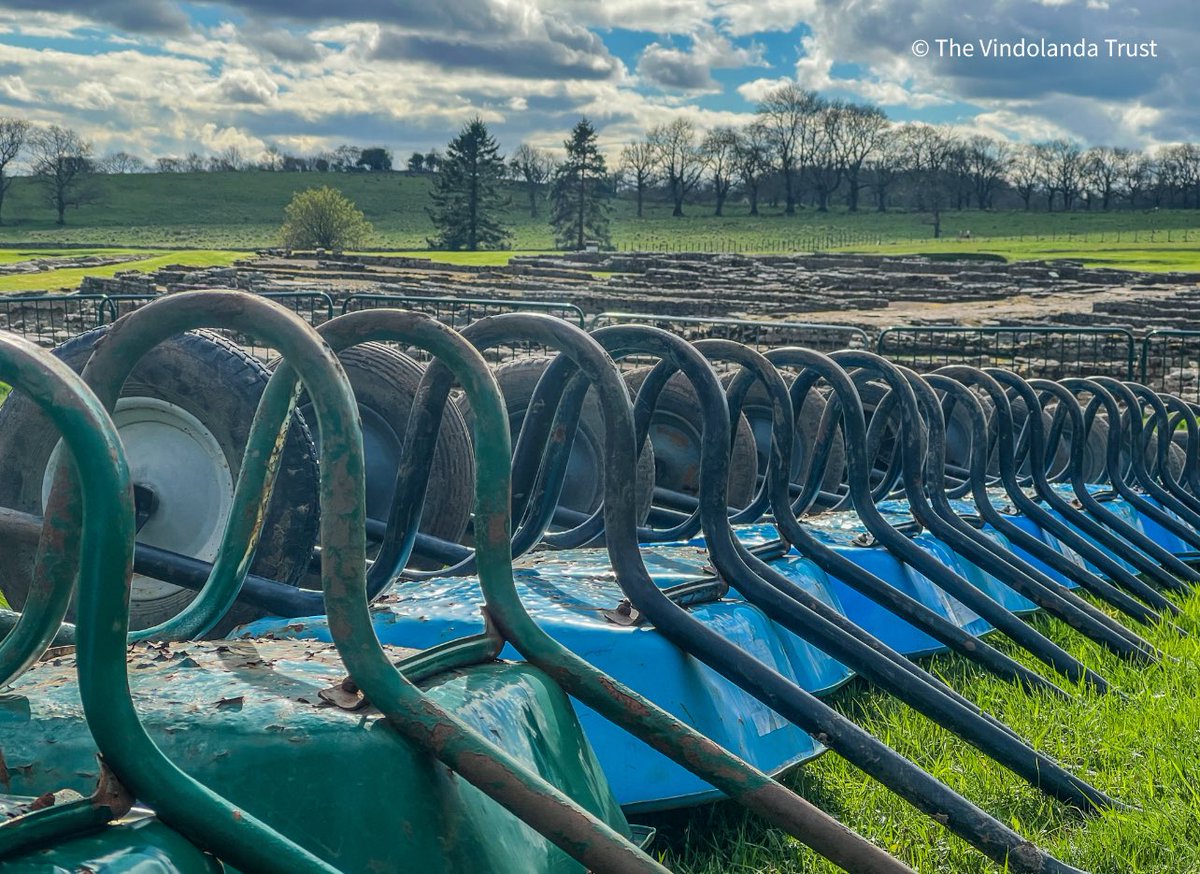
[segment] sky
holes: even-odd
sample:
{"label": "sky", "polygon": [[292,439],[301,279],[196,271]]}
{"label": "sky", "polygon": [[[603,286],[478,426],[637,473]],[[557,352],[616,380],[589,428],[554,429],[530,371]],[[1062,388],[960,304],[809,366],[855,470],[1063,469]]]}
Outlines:
{"label": "sky", "polygon": [[[0,0],[0,113],[74,128],[92,142],[97,155],[123,149],[145,158],[238,147],[250,157],[272,144],[292,153],[312,153],[344,143],[388,146],[399,156],[443,146],[471,116],[483,117],[507,151],[522,142],[554,149],[581,114],[590,117],[610,151],[681,114],[702,128],[748,122],[761,95],[789,80],[829,97],[877,103],[895,120],[935,122],[1021,141],[1069,137],[1084,143],[1146,147],[1200,139],[1200,103],[1193,90],[1200,77],[1200,20],[1196,0],[539,0],[225,0]],[[1019,57],[1014,47],[1043,41],[1097,46],[1096,57]],[[1116,42],[1152,56],[1125,57]],[[1008,45],[1005,58],[985,48]]]}

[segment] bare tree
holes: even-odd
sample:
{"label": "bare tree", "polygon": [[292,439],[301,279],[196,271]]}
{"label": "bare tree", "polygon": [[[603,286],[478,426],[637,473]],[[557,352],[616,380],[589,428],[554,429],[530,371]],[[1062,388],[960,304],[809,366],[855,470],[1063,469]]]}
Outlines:
{"label": "bare tree", "polygon": [[765,129],[756,121],[742,129],[737,136],[735,148],[735,170],[749,201],[749,216],[759,216],[758,204],[759,192],[763,176],[770,172],[771,168],[770,150]]}
{"label": "bare tree", "polygon": [[246,161],[241,150],[238,146],[231,144],[208,159],[208,168],[210,172],[234,172],[243,170],[246,166]]}
{"label": "bare tree", "polygon": [[877,212],[886,212],[888,208],[889,195],[898,179],[902,176],[904,165],[904,139],[900,134],[901,128],[891,128],[886,136],[882,136],[877,146],[867,157],[865,164],[870,180],[870,187],[874,190]]}
{"label": "bare tree", "polygon": [[757,107],[758,119],[766,132],[783,179],[785,191],[785,213],[794,216],[802,169],[810,162],[816,143],[816,129],[823,102],[816,92],[805,90],[792,82],[779,87],[768,93]]}
{"label": "bare tree", "polygon": [[1033,197],[1038,190],[1045,175],[1043,150],[1031,144],[1024,144],[1016,149],[1009,166],[1009,181],[1023,201],[1025,210],[1030,211]]}
{"label": "bare tree", "polygon": [[1150,159],[1144,154],[1131,151],[1119,157],[1120,178],[1131,207],[1136,208],[1140,196],[1144,194],[1152,179],[1153,173],[1153,165]]}
{"label": "bare tree", "polygon": [[934,238],[940,238],[942,212],[947,203],[949,191],[948,169],[954,151],[958,144],[953,135],[943,129],[927,124],[916,124],[905,127],[905,166],[914,179],[918,208],[930,212]]}
{"label": "bare tree", "polygon": [[259,168],[265,171],[276,172],[282,170],[284,166],[285,155],[277,144],[272,143],[267,146],[259,163]]}
{"label": "bare tree", "polygon": [[654,127],[647,136],[656,153],[660,170],[665,177],[673,202],[673,217],[683,217],[683,202],[700,180],[704,165],[695,141],[696,133],[692,122],[681,117],[668,123]]}
{"label": "bare tree", "polygon": [[971,185],[973,189],[977,207],[981,209],[991,208],[994,195],[1004,179],[1012,159],[1010,144],[982,135],[976,135],[969,138],[964,145],[964,155]]}
{"label": "bare tree", "polygon": [[184,171],[184,165],[181,159],[171,156],[164,156],[156,159],[155,164],[155,170],[159,173],[176,173]]}
{"label": "bare tree", "polygon": [[198,153],[193,151],[188,153],[183,160],[183,172],[196,173],[205,171],[206,167],[206,163],[204,157]]}
{"label": "bare tree", "polygon": [[1057,139],[1046,144],[1047,164],[1047,177],[1050,181],[1051,198],[1055,190],[1060,194],[1064,212],[1071,210],[1080,191],[1083,167],[1083,152],[1077,143],[1063,139]]}
{"label": "bare tree", "polygon": [[738,144],[738,133],[731,127],[716,127],[707,133],[700,145],[700,154],[709,173],[715,199],[715,208],[714,215],[721,216],[735,174]]}
{"label": "bare tree", "polygon": [[550,153],[527,144],[521,144],[513,153],[509,160],[510,170],[516,178],[524,182],[527,188],[529,203],[530,216],[536,218],[538,213],[537,205],[539,191],[549,180],[555,168],[555,161]]}
{"label": "bare tree", "polygon": [[1099,195],[1102,209],[1106,211],[1110,209],[1115,197],[1120,177],[1121,153],[1128,150],[1099,146],[1091,149],[1085,154],[1083,172],[1088,185],[1096,190]]}
{"label": "bare tree", "polygon": [[27,121],[13,117],[0,117],[0,209],[14,178],[9,169],[24,147],[29,133],[30,125]]}
{"label": "bare tree", "polygon": [[622,150],[619,167],[632,181],[636,198],[636,216],[642,219],[645,193],[657,178],[658,158],[656,149],[650,142],[642,140],[627,144]]}
{"label": "bare tree", "polygon": [[141,173],[147,171],[147,165],[141,158],[124,151],[117,151],[105,155],[97,164],[101,172],[112,174],[126,174]]}
{"label": "bare tree", "polygon": [[827,212],[832,196],[840,186],[843,176],[842,154],[839,146],[842,136],[841,128],[847,104],[842,101],[834,101],[823,107],[818,116],[819,123],[813,126],[814,137],[809,170],[819,212]]}
{"label": "bare tree", "polygon": [[850,212],[858,211],[861,187],[861,172],[868,159],[878,151],[889,126],[886,114],[879,107],[872,105],[841,104],[840,119],[833,132],[836,136],[834,145],[839,154],[842,170],[848,185],[847,206]]}
{"label": "bare tree", "polygon": [[65,211],[68,206],[77,207],[91,200],[94,195],[88,181],[92,168],[91,153],[92,147],[73,130],[53,125],[34,129],[29,138],[33,175],[37,178],[57,216],[56,224],[65,225]]}

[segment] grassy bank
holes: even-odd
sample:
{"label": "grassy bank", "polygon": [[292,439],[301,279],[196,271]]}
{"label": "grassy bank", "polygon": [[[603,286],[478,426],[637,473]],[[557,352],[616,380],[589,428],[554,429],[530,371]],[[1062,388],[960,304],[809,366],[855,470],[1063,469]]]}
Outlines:
{"label": "grassy bank", "polygon": [[[1102,697],[1078,688],[1072,703],[1027,694],[983,675],[960,658],[939,658],[932,667],[955,687],[1075,773],[1131,807],[1089,818],[1045,797],[941,728],[857,680],[835,697],[836,706],[893,747],[1063,861],[1094,874],[1193,874],[1200,871],[1200,702],[1195,691],[1200,685],[1200,594],[1185,601],[1180,625],[1193,636],[1186,638],[1164,628],[1146,633],[1171,659],[1157,666],[1137,666],[1124,663],[1057,623],[1040,616],[1033,624],[1110,680],[1127,697]],[[792,775],[787,782],[850,826],[889,849],[923,874],[980,874],[1001,869],[830,752]],[[726,874],[730,872],[832,872],[837,870],[794,841],[767,830],[732,806],[722,804],[657,820],[665,840],[658,845],[671,869],[689,874]]]}

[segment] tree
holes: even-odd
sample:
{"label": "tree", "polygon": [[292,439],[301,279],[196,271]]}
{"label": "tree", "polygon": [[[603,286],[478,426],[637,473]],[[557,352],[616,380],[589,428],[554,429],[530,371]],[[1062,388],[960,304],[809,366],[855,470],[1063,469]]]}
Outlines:
{"label": "tree", "polygon": [[834,146],[838,153],[842,170],[848,185],[847,204],[849,212],[858,212],[861,187],[861,172],[868,159],[878,151],[889,126],[886,114],[879,107],[872,105],[843,104],[840,109],[839,123],[832,132],[836,135]]}
{"label": "tree", "polygon": [[649,132],[648,139],[655,151],[659,168],[665,177],[673,202],[672,217],[683,217],[683,201],[700,180],[704,165],[695,141],[695,128],[691,121],[681,118],[677,118],[667,124],[655,127]]}
{"label": "tree", "polygon": [[324,186],[319,188],[311,188],[296,194],[285,209],[285,220],[280,232],[286,246],[295,249],[308,249],[317,248],[338,250],[360,246],[375,230],[352,202],[336,189]]}
{"label": "tree", "polygon": [[842,101],[835,101],[823,107],[818,116],[818,123],[813,125],[814,137],[810,173],[819,211],[827,213],[832,196],[840,185],[843,177],[841,142],[843,137],[842,127],[848,104]]}
{"label": "tree", "polygon": [[261,170],[269,172],[277,172],[284,169],[285,160],[285,156],[280,148],[277,144],[272,143],[268,145],[264,151],[259,166]]}
{"label": "tree", "polygon": [[193,151],[188,153],[183,160],[183,172],[194,173],[203,172],[205,169],[205,159],[198,153]]}
{"label": "tree", "polygon": [[0,211],[2,208],[4,199],[12,183],[13,177],[8,168],[16,159],[25,145],[30,126],[28,121],[12,117],[2,117],[0,121]]}
{"label": "tree", "polygon": [[1047,156],[1046,170],[1051,203],[1055,190],[1061,195],[1063,210],[1068,212],[1073,208],[1075,200],[1079,193],[1084,164],[1082,150],[1077,143],[1064,139],[1057,139],[1046,144]]}
{"label": "tree", "polygon": [[184,172],[184,165],[181,159],[171,156],[164,156],[156,159],[155,164],[156,173],[175,173]]}
{"label": "tree", "polygon": [[558,245],[564,248],[582,250],[590,238],[605,245],[609,244],[608,203],[605,183],[607,171],[605,159],[598,149],[596,130],[585,116],[574,126],[568,139],[564,141],[565,159],[556,170],[552,194],[552,220]]}
{"label": "tree", "polygon": [[731,127],[716,127],[705,136],[700,145],[700,153],[703,161],[709,172],[715,200],[715,216],[723,216],[723,208],[730,189],[735,171],[738,142],[738,134]]}
{"label": "tree", "polygon": [[1037,191],[1044,176],[1042,150],[1031,144],[1026,144],[1018,147],[1010,165],[1009,181],[1022,200],[1026,211],[1030,210],[1033,196]]}
{"label": "tree", "polygon": [[501,248],[508,242],[509,231],[501,222],[499,212],[508,203],[500,192],[505,168],[504,159],[498,153],[498,145],[483,121],[478,116],[465,125],[459,135],[448,144],[446,156],[438,163],[439,171],[431,195],[431,205],[427,211],[439,233],[428,241],[431,248],[477,250],[481,248]]}
{"label": "tree", "polygon": [[903,137],[899,135],[902,129],[892,128],[887,136],[882,137],[876,149],[867,156],[866,167],[870,176],[870,187],[874,190],[877,211],[882,213],[888,211],[888,195],[903,172],[905,148]]}
{"label": "tree", "polygon": [[423,172],[425,163],[425,154],[418,152],[413,152],[407,160],[407,170],[412,173],[419,173]]}
{"label": "tree", "polygon": [[982,135],[976,135],[969,138],[965,145],[965,157],[978,208],[987,210],[991,207],[994,194],[1003,181],[1012,161],[1011,146],[1007,143]]}
{"label": "tree", "polygon": [[141,158],[124,151],[117,151],[104,156],[98,163],[99,169],[103,172],[111,174],[126,174],[141,173],[147,171],[147,165]]}
{"label": "tree", "polygon": [[65,211],[68,206],[78,207],[94,198],[94,191],[88,183],[93,168],[91,158],[92,146],[73,130],[53,125],[33,130],[28,140],[32,157],[32,172],[41,185],[47,199],[56,213],[56,224],[65,225]]}
{"label": "tree", "polygon": [[905,168],[913,176],[918,196],[918,207],[931,213],[931,223],[935,240],[941,236],[941,215],[948,199],[948,167],[958,143],[952,134],[935,126],[926,124],[916,124],[905,127]]}
{"label": "tree", "polygon": [[529,202],[530,218],[536,218],[538,213],[537,207],[539,190],[550,178],[555,169],[553,157],[547,152],[527,144],[521,144],[514,152],[509,162],[514,178],[524,182],[526,186]]}
{"label": "tree", "polygon": [[770,172],[771,167],[770,152],[765,129],[755,121],[738,132],[735,147],[735,171],[739,179],[749,201],[749,216],[759,216],[758,203],[760,186],[763,176]]}
{"label": "tree", "polygon": [[636,197],[636,216],[642,219],[645,192],[653,183],[656,177],[657,165],[657,156],[655,148],[647,141],[637,141],[626,145],[621,152],[620,168],[632,179]]}
{"label": "tree", "polygon": [[424,163],[427,172],[436,173],[440,168],[442,161],[442,155],[436,150],[432,150],[424,156]]}
{"label": "tree", "polygon": [[355,165],[373,172],[383,172],[392,170],[392,154],[388,149],[381,147],[372,147],[361,150],[357,159]]}
{"label": "tree", "polygon": [[758,120],[766,132],[768,140],[779,166],[785,189],[785,213],[794,216],[799,187],[799,174],[809,164],[816,144],[816,131],[819,115],[824,103],[815,91],[806,90],[791,82],[770,91],[757,106]]}

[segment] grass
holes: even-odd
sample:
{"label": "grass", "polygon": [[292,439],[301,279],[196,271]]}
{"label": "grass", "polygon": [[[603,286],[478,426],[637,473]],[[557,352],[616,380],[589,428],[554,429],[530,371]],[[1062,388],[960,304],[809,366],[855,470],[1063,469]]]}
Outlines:
{"label": "grass", "polygon": [[[196,268],[231,265],[235,260],[246,257],[244,252],[212,250],[148,251],[143,258],[99,267],[67,268],[36,272],[0,275],[0,292],[71,289],[77,288],[85,276],[110,277],[121,271],[132,270],[148,272],[175,265]],[[24,256],[13,260],[27,260],[32,257],[52,255],[106,254],[105,251],[51,250],[32,253],[10,253]],[[133,254],[130,250],[106,250],[111,254]]]}
{"label": "grass", "polygon": [[[1043,616],[1033,624],[1110,680],[1127,697],[1103,697],[1075,688],[1076,700],[1063,702],[1025,693],[984,675],[960,658],[940,657],[931,666],[952,685],[1075,773],[1132,808],[1086,818],[1041,794],[924,717],[856,680],[831,701],[859,724],[1061,860],[1094,874],[1196,874],[1200,867],[1200,663],[1200,593],[1184,602],[1180,625],[1193,636],[1184,637],[1164,628],[1145,632],[1169,657],[1155,666],[1130,666]],[[832,752],[788,776],[789,785],[925,874],[991,872],[1002,869],[845,762]],[[688,874],[725,874],[729,872],[832,872],[836,869],[796,842],[763,826],[731,804],[719,804],[655,820],[663,836],[657,846],[669,868]]]}
{"label": "grass", "polygon": [[[654,198],[647,203],[644,218],[637,218],[633,202],[625,196],[613,200],[611,214],[612,241],[618,250],[768,252],[843,249],[901,252],[996,252],[1007,258],[1061,257],[1159,270],[1200,268],[1200,210],[1128,210],[1108,212],[947,211],[943,215],[943,240],[933,241],[928,214],[904,211],[847,213],[843,208],[824,213],[809,209],[787,218],[778,206],[764,203],[761,216],[750,217],[743,203],[731,203],[724,217],[713,216],[709,203],[688,204],[685,218],[671,218],[669,205]],[[96,177],[94,201],[67,213],[67,226],[57,228],[34,180],[17,177],[5,201],[0,243],[155,249],[243,250],[279,245],[278,231],[285,205],[296,191],[325,183],[341,189],[365,214],[377,230],[367,249],[428,256],[427,239],[434,231],[426,213],[430,178],[403,173],[327,174],[247,172],[243,173],[151,174]],[[516,251],[547,251],[555,247],[544,207],[538,219],[529,217],[523,187],[512,186],[504,221],[514,230],[510,245]],[[461,253],[463,263],[504,263],[505,253]],[[959,232],[969,230],[973,239],[959,242]]]}

